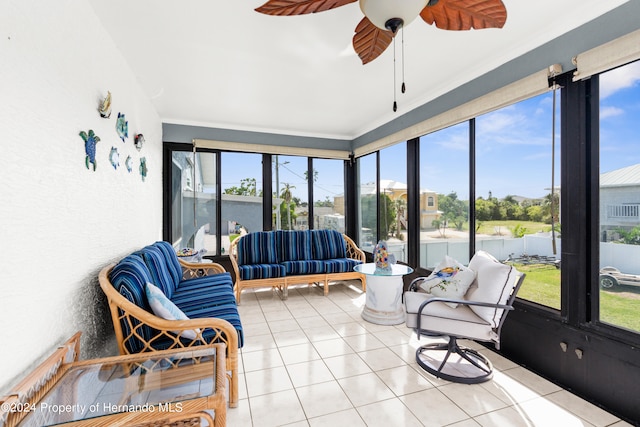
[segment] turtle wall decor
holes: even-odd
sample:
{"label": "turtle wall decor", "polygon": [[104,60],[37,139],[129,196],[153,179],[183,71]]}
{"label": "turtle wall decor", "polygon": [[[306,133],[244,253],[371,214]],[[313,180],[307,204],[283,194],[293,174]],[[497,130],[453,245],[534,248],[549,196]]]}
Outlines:
{"label": "turtle wall decor", "polygon": [[93,170],[96,171],[96,145],[100,140],[100,139],[91,128],[88,132],[82,131],[79,134],[83,140],[85,144],[85,151],[86,155],[85,162],[87,169],[90,169],[90,162],[93,166]]}

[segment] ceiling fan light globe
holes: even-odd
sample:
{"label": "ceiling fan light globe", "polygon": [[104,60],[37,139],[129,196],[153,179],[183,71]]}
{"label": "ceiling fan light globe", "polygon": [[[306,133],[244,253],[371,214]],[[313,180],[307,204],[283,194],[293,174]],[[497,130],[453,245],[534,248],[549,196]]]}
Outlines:
{"label": "ceiling fan light globe", "polygon": [[363,13],[376,27],[387,30],[386,25],[387,21],[394,18],[400,18],[403,22],[403,26],[406,26],[416,18],[427,4],[429,0],[359,0],[359,5]]}

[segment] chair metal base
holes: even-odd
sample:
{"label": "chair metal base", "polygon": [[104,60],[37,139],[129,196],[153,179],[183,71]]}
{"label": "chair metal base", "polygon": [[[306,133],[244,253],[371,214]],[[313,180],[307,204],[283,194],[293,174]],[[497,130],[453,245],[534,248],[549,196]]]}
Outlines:
{"label": "chair metal base", "polygon": [[[472,349],[458,345],[456,337],[451,336],[448,343],[433,343],[424,345],[418,348],[416,352],[416,362],[425,370],[435,376],[442,379],[453,382],[467,384],[475,384],[484,382],[490,380],[493,375],[493,367],[489,359]],[[433,364],[422,354],[431,351],[446,351],[445,355],[438,367],[439,360],[432,358]],[[455,355],[459,356],[452,358],[457,360],[450,360],[450,356]]]}

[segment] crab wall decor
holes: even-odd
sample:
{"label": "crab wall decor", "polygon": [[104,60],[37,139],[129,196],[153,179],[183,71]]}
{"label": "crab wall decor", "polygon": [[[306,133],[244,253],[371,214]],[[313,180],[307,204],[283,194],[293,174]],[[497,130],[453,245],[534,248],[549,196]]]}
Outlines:
{"label": "crab wall decor", "polygon": [[109,158],[111,164],[117,171],[117,169],[119,165],[119,154],[117,148],[113,147],[111,147]]}
{"label": "crab wall decor", "polygon": [[143,134],[136,134],[134,137],[134,144],[137,150],[140,151],[145,141]]}
{"label": "crab wall decor", "polygon": [[119,112],[118,115],[116,122],[116,130],[118,134],[118,135],[122,140],[124,143],[126,138],[128,138],[128,122],[125,118],[125,114]]}
{"label": "crab wall decor", "polygon": [[146,161],[146,157],[142,157],[140,160],[140,164],[139,169],[142,180],[144,183],[148,171]]}
{"label": "crab wall decor", "polygon": [[89,130],[88,133],[82,130],[79,134],[83,140],[85,144],[85,151],[86,155],[85,162],[87,169],[90,169],[90,162],[93,166],[93,170],[96,171],[96,145],[101,139],[95,134],[93,130]]}

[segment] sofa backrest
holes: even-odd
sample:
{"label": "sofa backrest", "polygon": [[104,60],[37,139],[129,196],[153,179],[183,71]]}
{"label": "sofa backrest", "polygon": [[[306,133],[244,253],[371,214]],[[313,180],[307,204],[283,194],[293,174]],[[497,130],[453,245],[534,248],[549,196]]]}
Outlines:
{"label": "sofa backrest", "polygon": [[310,230],[279,230],[275,232],[277,245],[280,251],[278,255],[279,262],[290,261],[298,261],[313,260],[312,238]]}
{"label": "sofa backrest", "polygon": [[[149,312],[152,312],[146,296],[146,283],[151,281],[151,277],[148,269],[141,256],[132,254],[123,259],[113,267],[109,275],[109,280],[116,290],[126,299],[137,306]],[[140,334],[144,340],[148,341],[152,335],[151,329],[144,325],[139,328],[140,322],[136,319],[132,319],[133,324],[130,325],[126,317],[122,317],[120,321],[120,326],[125,340],[124,345],[130,353],[136,353],[142,350],[143,346],[142,342],[135,335]],[[132,327],[136,329],[136,334],[132,333]],[[121,317],[122,312],[118,313]]]}
{"label": "sofa backrest", "polygon": [[141,256],[132,254],[122,259],[119,263],[115,265],[110,274],[110,280],[115,289],[128,300],[138,306],[150,312],[151,310],[147,300],[145,291],[147,282],[151,282],[151,276],[148,269]]}
{"label": "sofa backrest", "polygon": [[170,299],[178,285],[179,281],[171,272],[170,265],[166,260],[165,256],[159,248],[150,244],[134,254],[141,256],[149,271],[152,283],[162,290],[166,297]]}
{"label": "sofa backrest", "polygon": [[240,237],[237,246],[237,261],[239,265],[268,264],[278,264],[278,257],[275,232],[264,232],[251,232]]}
{"label": "sofa backrest", "polygon": [[313,259],[319,260],[336,259],[346,258],[347,254],[346,249],[346,243],[341,233],[335,230],[311,230],[313,253]]}
{"label": "sofa backrest", "polygon": [[171,244],[165,241],[158,241],[152,244],[152,246],[157,247],[161,252],[164,256],[171,275],[175,283],[179,283],[182,279],[182,268],[179,261],[175,250]]}

